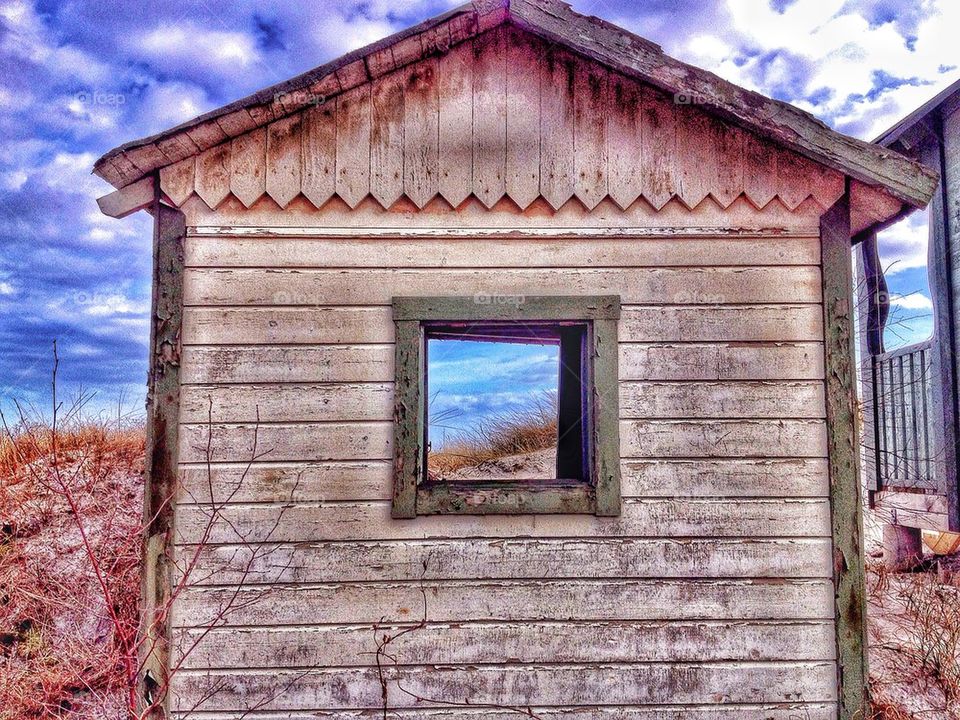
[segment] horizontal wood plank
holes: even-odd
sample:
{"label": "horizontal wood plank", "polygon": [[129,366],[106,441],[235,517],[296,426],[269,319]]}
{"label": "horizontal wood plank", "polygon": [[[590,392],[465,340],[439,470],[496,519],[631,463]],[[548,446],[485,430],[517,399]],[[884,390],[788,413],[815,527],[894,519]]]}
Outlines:
{"label": "horizontal wood plank", "polygon": [[821,295],[819,267],[751,267],[632,268],[628,271],[586,268],[537,270],[501,269],[493,285],[488,271],[481,269],[365,269],[356,271],[311,269],[188,269],[184,277],[184,303],[189,306],[284,306],[389,305],[393,296],[476,295],[532,296],[556,294],[560,287],[563,294],[586,295],[620,295],[623,304],[682,304],[705,305],[741,303],[819,303]]}
{"label": "horizontal wood plank", "polygon": [[[180,429],[180,458],[183,463],[281,461],[309,462],[335,460],[387,460],[393,457],[393,426],[391,422],[358,422],[351,423],[219,424],[183,424]],[[620,424],[622,457],[637,458],[702,457],[707,458],[738,457],[826,457],[825,423],[820,420],[623,420]]]}
{"label": "horizontal wood plank", "polygon": [[724,623],[565,623],[428,625],[401,636],[410,625],[372,626],[339,626],[294,628],[216,629],[204,636],[203,631],[178,631],[173,646],[192,650],[184,659],[184,668],[193,669],[355,667],[375,666],[376,639],[386,636],[396,637],[389,650],[402,665],[448,665],[510,663],[612,663],[745,661],[822,661],[836,658],[833,623],[818,621],[810,622]]}
{"label": "horizontal wood plank", "polygon": [[[296,463],[259,462],[248,467],[247,463],[182,465],[181,474],[184,490],[180,502],[190,504],[191,497],[202,498],[212,483],[217,497],[229,497],[236,503],[329,502],[344,501],[389,500],[392,496],[392,461],[380,461]],[[621,464],[621,483],[624,497],[826,497],[828,480],[825,460],[809,458],[781,459],[729,459],[684,459],[624,460]]]}
{"label": "horizontal wood plank", "polygon": [[[533,707],[535,716],[544,720],[677,720],[677,713],[682,712],[684,720],[826,720],[836,720],[837,712],[836,703],[827,703],[731,704],[721,705],[679,705],[609,706],[578,708],[551,707],[547,708]],[[516,711],[481,708],[403,708],[390,710],[390,717],[399,720],[518,720]],[[323,720],[382,720],[382,708],[362,710],[358,709],[324,710],[322,716]],[[284,711],[280,713],[261,712],[243,713],[247,720],[316,720],[317,714],[313,712]],[[188,716],[208,720],[236,720],[236,711],[232,713],[214,712],[191,712]],[[174,714],[174,718],[186,720],[187,714]]]}
{"label": "horizontal wood plank", "polygon": [[[391,309],[385,306],[370,307],[190,307],[185,310],[185,343],[190,344],[261,344],[390,343],[394,341],[394,327]],[[626,306],[622,308],[618,337],[623,342],[814,342],[822,339],[822,311],[819,305],[799,306]],[[488,293],[477,296],[480,308],[493,301]]]}
{"label": "horizontal wood plank", "polygon": [[518,515],[424,516],[412,521],[391,520],[389,503],[376,502],[328,505],[306,504],[287,506],[229,505],[215,512],[207,506],[186,505],[177,507],[177,540],[182,543],[234,544],[244,542],[304,542],[393,539],[551,537],[829,537],[829,504],[824,499],[780,499],[722,500],[677,498],[666,500],[624,500],[621,517],[604,518],[588,515]]}
{"label": "horizontal wood plank", "polygon": [[[820,240],[816,237],[746,237],[742,238],[650,237],[607,239],[598,237],[575,239],[553,237],[549,239],[506,237],[465,236],[453,239],[405,237],[401,236],[360,239],[355,237],[328,239],[307,236],[275,237],[281,229],[266,229],[256,238],[239,235],[189,235],[186,242],[186,266],[192,268],[220,268],[237,267],[260,268],[483,268],[538,267],[549,268],[709,266],[820,265]],[[620,231],[629,235],[630,228]]]}
{"label": "horizontal wood plank", "polygon": [[378,381],[393,382],[394,350],[393,345],[370,345],[364,346],[329,345],[297,348],[271,346],[249,347],[183,347],[181,377],[184,384],[282,383],[287,382],[313,383]]}
{"label": "horizontal wood plank", "polygon": [[621,380],[649,381],[690,380],[714,381],[719,380],[821,380],[824,372],[822,343],[750,343],[629,344],[621,343],[619,351],[619,372]]}
{"label": "horizontal wood plank", "polygon": [[431,622],[487,621],[650,620],[701,620],[750,619],[833,620],[833,580],[758,579],[754,580],[614,580],[594,581],[565,579],[550,581],[460,581],[279,586],[269,589],[252,587],[240,589],[192,588],[184,592],[172,618],[172,627],[204,627],[223,610],[226,626],[347,624],[389,622],[417,622],[422,618],[423,592],[427,595],[427,620]]}
{"label": "horizontal wood plank", "polygon": [[[413,696],[394,690],[389,696],[389,706],[416,707],[444,704],[417,700],[417,696],[474,704],[560,705],[639,704],[654,702],[690,703],[709,697],[723,698],[725,702],[777,702],[804,698],[813,701],[833,701],[836,695],[836,668],[833,662],[799,663],[668,664],[580,666],[436,667],[426,668],[406,667],[389,671],[387,678],[399,679]],[[316,669],[303,674],[296,671],[242,671],[232,674],[184,672],[175,679],[175,708],[188,709],[218,688],[202,707],[207,709],[240,707],[248,703],[264,702],[263,709],[289,710],[346,707],[381,707],[381,688],[376,669]]]}
{"label": "horizontal wood plank", "polygon": [[[329,383],[319,384],[206,385],[184,385],[181,394],[181,421],[187,423],[203,423],[211,419],[216,423],[278,422],[357,421],[391,421],[393,416],[393,383]],[[823,384],[818,382],[626,382],[620,385],[620,417],[626,419],[683,418],[824,418]]]}
{"label": "horizontal wood plank", "polygon": [[767,577],[830,578],[830,539],[637,539],[599,537],[579,539],[434,539],[414,542],[405,540],[352,542],[346,541],[262,545],[184,546],[178,551],[185,562],[182,566],[196,568],[188,574],[193,585],[247,584],[254,585],[405,580],[537,579],[552,578],[588,579],[661,578],[762,578]]}

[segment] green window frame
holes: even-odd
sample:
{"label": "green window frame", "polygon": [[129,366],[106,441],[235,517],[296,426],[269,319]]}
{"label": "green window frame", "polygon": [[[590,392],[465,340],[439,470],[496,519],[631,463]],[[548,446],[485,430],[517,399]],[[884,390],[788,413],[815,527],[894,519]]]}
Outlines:
{"label": "green window frame", "polygon": [[[438,514],[588,514],[611,517],[620,515],[619,385],[617,332],[621,305],[619,296],[477,296],[467,297],[393,297],[392,302],[396,334],[394,480],[392,516],[398,520]],[[561,371],[559,408],[561,434],[577,438],[577,442],[558,445],[558,473],[569,477],[550,480],[510,480],[482,482],[437,481],[427,479],[426,338],[436,332],[450,333],[454,327],[483,328],[483,334],[495,334],[512,326],[556,332],[565,369]],[[564,426],[574,426],[579,432],[563,433]]]}

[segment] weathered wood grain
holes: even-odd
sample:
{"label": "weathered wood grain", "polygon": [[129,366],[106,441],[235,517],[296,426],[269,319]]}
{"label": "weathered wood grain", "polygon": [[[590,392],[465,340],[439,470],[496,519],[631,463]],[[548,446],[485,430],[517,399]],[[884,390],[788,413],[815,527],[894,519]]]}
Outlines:
{"label": "weathered wood grain", "polygon": [[543,69],[542,62],[544,47],[539,40],[514,28],[508,28],[506,39],[506,144],[506,192],[521,209],[525,209],[540,196],[541,90]]}
{"label": "weathered wood grain", "polygon": [[675,340],[684,340],[693,342],[728,341],[757,342],[805,342],[818,341],[823,337],[822,310],[819,304],[785,305],[649,306],[627,306],[622,315],[619,335],[622,342],[659,342]]}
{"label": "weathered wood grain", "polygon": [[422,208],[439,193],[439,115],[438,62],[432,58],[412,67],[404,76],[404,130],[402,143],[404,155],[404,189],[407,196],[418,208]]}
{"label": "weathered wood grain", "polygon": [[424,541],[308,542],[251,546],[233,545],[181,548],[181,554],[197,558],[191,578],[193,586],[244,584],[248,586],[380,581],[385,577],[398,580],[472,580],[478,578],[511,580],[557,578],[580,579],[698,579],[788,577],[800,579],[825,578],[829,576],[830,539],[635,539],[610,538],[508,539],[433,539]]}
{"label": "weathered wood grain", "polygon": [[405,94],[406,76],[402,74],[390,74],[375,80],[371,88],[372,119],[371,124],[370,159],[370,188],[372,196],[385,208],[389,208],[404,194],[405,116]]}
{"label": "weathered wood grain", "polygon": [[237,268],[220,270],[190,269],[185,278],[185,303],[189,305],[296,306],[365,305],[389,305],[395,296],[426,296],[445,295],[470,297],[477,293],[525,296],[556,295],[560,286],[564,295],[619,295],[623,304],[672,305],[709,305],[747,303],[820,303],[820,270],[814,267],[791,268],[765,267],[722,268],[635,268],[631,270],[577,269],[530,270],[504,269],[496,274],[496,284],[492,285],[489,273],[479,270],[372,269],[354,273],[343,270],[299,269],[268,270]]}
{"label": "weathered wood grain", "polygon": [[180,206],[193,194],[195,185],[196,157],[192,156],[184,160],[162,168],[159,173],[161,189],[174,205]]}
{"label": "weathered wood grain", "polygon": [[[530,663],[556,662],[571,663],[705,662],[720,661],[818,661],[835,659],[835,647],[832,624],[823,622],[713,623],[568,623],[431,625],[403,636],[390,646],[393,653],[408,665],[441,665],[488,664],[496,660]],[[326,666],[371,667],[376,662],[369,650],[374,629],[370,627],[323,627],[270,629],[216,630],[203,637],[198,631],[181,631],[175,638],[175,646],[196,648],[185,658],[184,667],[192,669],[269,668],[309,668]],[[382,626],[377,634],[396,635],[409,626]]]}
{"label": "weathered wood grain", "polygon": [[[439,126],[439,192],[451,206],[458,207],[473,191],[473,104],[474,82],[473,43],[462,43],[441,56],[438,62]],[[469,102],[464,102],[464,98],[469,98]]]}
{"label": "weathered wood grain", "polygon": [[620,385],[620,417],[628,419],[683,418],[801,418],[820,419],[825,416],[823,386],[821,382],[759,382],[755,381],[733,382],[704,382],[680,383],[658,382],[625,382]]}
{"label": "weathered wood grain", "polygon": [[336,187],[338,195],[352,208],[356,207],[370,192],[371,117],[371,93],[369,85],[362,85],[337,97],[336,174]]}
{"label": "weathered wood grain", "polygon": [[498,28],[474,40],[473,131],[473,192],[487,208],[494,206],[506,193],[506,134],[507,120],[505,28]]}
{"label": "weathered wood grain", "polygon": [[[591,211],[608,194],[607,143],[607,120],[610,111],[607,98],[609,74],[605,68],[599,66],[579,63],[575,70],[573,91],[574,119],[574,192],[578,199]],[[617,152],[623,151],[618,147]]]}
{"label": "weathered wood grain", "polygon": [[777,195],[778,183],[778,153],[775,147],[753,134],[747,133],[744,138],[744,191],[752,203],[758,208],[763,208]]}
{"label": "weathered wood grain", "polygon": [[675,109],[664,94],[651,88],[645,87],[642,89],[643,121],[641,132],[641,167],[643,197],[657,210],[661,209],[679,189],[679,180],[678,175],[683,150],[678,145],[677,120]]}
{"label": "weathered wood grain", "polygon": [[214,209],[230,195],[230,188],[231,144],[227,144],[213,147],[199,154],[196,159],[196,167],[195,190],[197,194],[209,208]]}
{"label": "weathered wood grain", "polygon": [[302,115],[295,115],[271,124],[267,128],[267,158],[266,191],[280,207],[285,207],[301,193],[303,174],[302,128],[303,124]]}
{"label": "weathered wood grain", "polygon": [[[182,390],[181,422],[202,424],[210,417],[217,423],[267,422],[388,421],[392,419],[393,384],[384,381],[358,384],[185,385]],[[629,382],[620,384],[620,418],[630,419],[677,418],[823,418],[825,413],[822,383],[816,382]]]}
{"label": "weathered wood grain", "polygon": [[321,207],[336,193],[337,102],[328,101],[304,110],[302,122],[302,194],[316,207]]}
{"label": "weathered wood grain", "polygon": [[714,343],[707,344],[622,344],[620,350],[620,380],[656,381],[667,380],[815,380],[823,378],[823,343]]}
{"label": "weathered wood grain", "polygon": [[[811,701],[830,701],[836,698],[835,663],[829,662],[800,663],[670,664],[614,665],[405,668],[397,672],[412,696],[395,691],[389,705],[409,707],[425,705],[415,698],[460,698],[474,704],[497,704],[506,696],[523,706],[540,704],[553,705],[564,703],[582,706],[610,703],[638,704],[662,702],[696,702],[704,697],[721,696],[728,702],[778,702],[802,697]],[[182,673],[176,684],[176,700],[180,709],[190,709],[213,688],[223,688],[202,706],[208,709],[236,707],[238,703],[267,699],[264,709],[289,710],[323,707],[380,707],[381,687],[376,670],[340,669],[311,670],[303,677],[295,671],[244,671],[233,674]]]}
{"label": "weathered wood grain", "polygon": [[364,382],[375,376],[389,382],[393,377],[393,346],[387,345],[351,346],[328,345],[324,346],[290,348],[273,346],[262,347],[184,347],[182,357],[182,382],[191,384],[204,383],[232,384],[241,383],[299,382],[308,383],[347,382]]}
{"label": "weathered wood grain", "polygon": [[[216,497],[229,497],[236,503],[332,502],[339,501],[389,500],[392,492],[392,462],[383,460],[348,462],[337,461],[309,463],[261,461],[250,466],[241,461],[228,464],[205,464],[183,465],[181,469],[184,494],[181,503],[188,504],[208,493],[212,482]],[[622,493],[625,498],[718,497],[827,497],[828,485],[825,460],[812,458],[774,459],[727,459],[690,459],[624,460],[621,464]]]}
{"label": "weathered wood grain", "polygon": [[826,457],[826,429],[823,420],[779,420],[721,420],[621,421],[622,452],[624,457],[637,458],[704,457]]}
{"label": "weathered wood grain", "polygon": [[266,193],[267,158],[267,134],[265,128],[260,128],[234,139],[231,144],[230,189],[233,195],[246,207],[250,207]]}
{"label": "weathered wood grain", "polygon": [[[675,720],[679,711],[686,720],[731,720],[731,718],[757,720],[836,720],[836,703],[731,704],[721,705],[664,705],[622,706],[612,705],[584,708],[532,707],[537,717],[547,720]],[[410,709],[390,709],[391,716],[400,720],[515,720],[517,715],[515,711],[468,708],[408,708]],[[323,720],[377,720],[382,718],[382,708],[362,710],[323,710]],[[207,720],[235,720],[236,713],[201,713],[189,714]],[[312,712],[285,711],[282,716],[288,720],[315,720],[316,714]],[[276,713],[251,713],[246,715],[247,720],[275,720]],[[180,720],[185,720],[185,715],[174,715]]]}
{"label": "weathered wood grain", "polygon": [[543,197],[554,209],[562,207],[573,195],[575,171],[574,149],[575,115],[572,91],[575,85],[575,75],[577,63],[575,57],[556,45],[548,45],[544,55],[541,91],[541,149],[540,190]]}
{"label": "weathered wood grain", "polygon": [[[819,265],[820,247],[818,237],[777,236],[726,238],[719,235],[703,238],[671,233],[669,237],[633,237],[629,228],[617,239],[594,236],[571,238],[556,229],[549,237],[513,236],[507,231],[489,239],[479,231],[475,237],[434,238],[391,236],[362,239],[346,230],[337,238],[310,237],[311,232],[319,234],[319,228],[288,238],[262,232],[253,236],[244,228],[233,228],[229,237],[192,235],[186,239],[186,267],[363,268],[502,268],[514,266],[529,268],[647,267],[774,266]],[[292,235],[296,229],[289,228],[285,231]]]}
{"label": "weathered wood grain", "polygon": [[[782,499],[726,500],[677,498],[668,500],[624,500],[621,517],[599,518],[588,515],[508,515],[432,516],[418,517],[416,522],[390,521],[390,504],[377,502],[325,505],[321,504],[297,505],[285,508],[260,505],[230,505],[223,509],[208,534],[210,509],[198,506],[179,506],[177,517],[177,540],[189,545],[206,536],[211,544],[236,544],[242,542],[305,542],[401,539],[413,540],[434,537],[597,537],[610,536],[633,537],[826,537],[830,531],[829,505],[824,499]],[[362,440],[352,442],[360,448],[349,447],[345,439],[343,447],[336,448],[329,454],[342,455],[370,452]],[[184,461],[195,461],[189,443],[183,443]],[[213,497],[216,503],[224,498]]]}
{"label": "weathered wood grain", "polygon": [[[621,580],[457,581],[453,580],[285,586],[235,589],[192,588],[183,593],[172,622],[174,627],[204,627],[219,609],[230,608],[224,624],[228,626],[249,625],[343,624],[420,621],[425,590],[428,622],[457,622],[468,616],[472,621],[605,620],[713,620],[786,619],[797,620],[832,619],[832,581],[766,578],[754,580]],[[229,601],[237,595],[240,602]]]}
{"label": "weathered wood grain", "polygon": [[607,132],[607,146],[606,151],[609,195],[620,208],[625,209],[631,206],[643,193],[643,179],[642,168],[647,161],[643,153],[643,94],[640,86],[616,73],[609,73]]}

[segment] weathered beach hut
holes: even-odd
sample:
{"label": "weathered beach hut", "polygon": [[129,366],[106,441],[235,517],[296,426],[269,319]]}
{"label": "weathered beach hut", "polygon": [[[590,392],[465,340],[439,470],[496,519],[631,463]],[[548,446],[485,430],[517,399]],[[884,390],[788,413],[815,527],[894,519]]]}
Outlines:
{"label": "weathered beach hut", "polygon": [[883,134],[877,142],[937,170],[942,178],[928,211],[928,279],[934,306],[932,336],[923,342],[888,351],[884,344],[884,330],[889,314],[889,298],[877,247],[877,228],[867,229],[858,246],[858,281],[864,415],[865,476],[872,508],[885,523],[885,544],[892,566],[907,563],[921,552],[921,529],[960,532],[960,508],[957,463],[960,434],[957,337],[960,308],[957,273],[960,235],[960,86],[959,80]]}
{"label": "weathered beach hut", "polygon": [[[147,513],[152,520],[145,571],[147,608],[157,637],[144,692],[172,683],[169,710],[212,718],[565,718],[860,718],[865,696],[864,602],[852,331],[851,239],[930,199],[937,177],[911,159],[838,134],[797,108],[752,93],[668,57],[654,44],[553,0],[474,2],[167,132],[114,149],[94,169],[118,189],[100,203],[114,217],[145,208],[156,220]],[[437,479],[426,472],[428,340],[437,336],[554,343],[561,356],[556,477],[545,479]]]}

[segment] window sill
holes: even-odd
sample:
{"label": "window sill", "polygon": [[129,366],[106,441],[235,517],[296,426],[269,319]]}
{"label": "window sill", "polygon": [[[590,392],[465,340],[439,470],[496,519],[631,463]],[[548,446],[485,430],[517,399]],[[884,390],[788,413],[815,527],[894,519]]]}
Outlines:
{"label": "window sill", "polygon": [[480,481],[438,482],[421,484],[417,489],[416,515],[447,514],[460,515],[483,514],[595,514],[597,510],[596,495],[593,487],[583,482],[558,480],[496,481]]}

